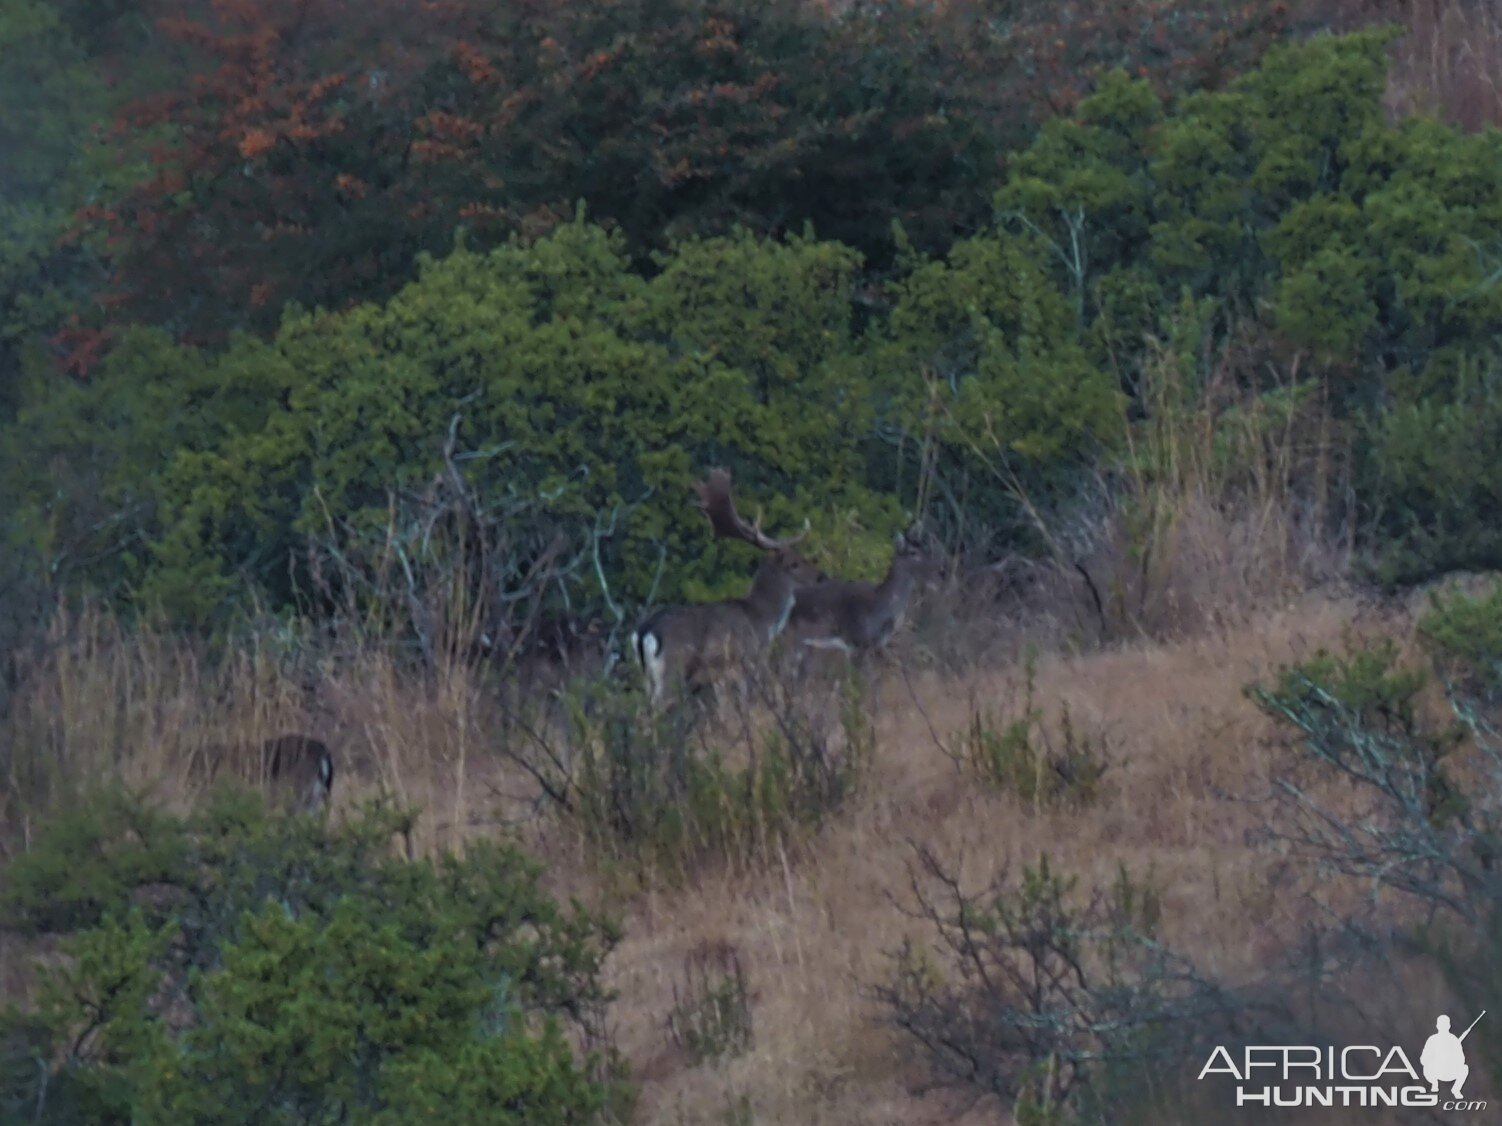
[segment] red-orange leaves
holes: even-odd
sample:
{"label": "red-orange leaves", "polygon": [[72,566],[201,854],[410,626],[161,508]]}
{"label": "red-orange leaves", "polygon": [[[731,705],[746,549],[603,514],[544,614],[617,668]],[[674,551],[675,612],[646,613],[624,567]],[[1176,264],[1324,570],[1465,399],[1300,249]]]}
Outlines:
{"label": "red-orange leaves", "polygon": [[252,159],[271,149],[274,145],[276,140],[276,134],[266,127],[259,126],[250,128],[242,137],[239,144],[239,151],[242,156],[248,159]]}

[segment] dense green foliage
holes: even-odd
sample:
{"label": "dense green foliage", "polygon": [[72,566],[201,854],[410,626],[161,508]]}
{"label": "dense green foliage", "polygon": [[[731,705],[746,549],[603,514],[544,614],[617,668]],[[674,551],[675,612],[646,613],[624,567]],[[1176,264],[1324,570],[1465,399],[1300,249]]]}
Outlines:
{"label": "dense green foliage", "polygon": [[1389,578],[1413,578],[1455,565],[1496,566],[1502,559],[1487,513],[1495,500],[1497,327],[1501,320],[1502,137],[1494,131],[1468,137],[1428,120],[1389,124],[1381,109],[1384,33],[1366,33],[1278,51],[1224,92],[1193,94],[1166,109],[1142,84],[1117,76],[1084,104],[1078,117],[1048,123],[1036,144],[1018,160],[996,204],[1008,228],[1041,241],[1056,278],[1073,298],[1098,361],[1111,363],[1134,385],[1143,331],[1167,335],[1162,319],[1181,293],[1214,299],[1222,331],[1235,319],[1263,322],[1274,358],[1296,359],[1344,415],[1363,418],[1359,487],[1384,572]]}
{"label": "dense green foliage", "polygon": [[894,219],[925,249],[936,252],[981,221],[1005,152],[1025,143],[1041,117],[1073,107],[1104,67],[1125,66],[1171,89],[1218,85],[1290,30],[1287,12],[1201,0],[1147,0],[1158,21],[1174,24],[1174,37],[1144,35],[1144,20],[1127,9],[1075,20],[1063,38],[1054,4],[925,4],[879,0],[823,6],[815,0],[629,0],[584,4],[447,0],[417,8],[397,0],[219,0],[208,7],[185,0],[112,0],[99,22],[150,28],[151,36],[119,35],[135,52],[115,52],[70,2],[62,20],[105,67],[134,76],[116,92],[109,151],[151,147],[155,159],[112,191],[63,198],[84,208],[83,232],[109,236],[94,284],[106,308],[87,308],[69,349],[70,363],[91,366],[101,334],[144,321],[201,342],[241,327],[273,332],[286,301],[337,308],[387,297],[412,277],[418,251],[446,249],[455,223],[468,222],[481,249],[519,230],[534,236],[569,218],[578,200],[623,233],[635,261],[679,238],[722,234],[735,222],[766,235],[813,227],[883,263],[891,257]]}
{"label": "dense green foliage", "polygon": [[19,400],[23,367],[37,373],[45,366],[37,354],[41,335],[61,324],[77,294],[82,255],[58,248],[56,243],[73,222],[72,208],[87,188],[90,158],[89,130],[105,106],[103,86],[56,11],[46,3],[17,1],[0,10],[0,101],[9,108],[0,124],[0,151],[7,155],[0,167],[0,420],[7,419]]}
{"label": "dense green foliage", "polygon": [[[955,417],[986,421],[1029,464],[1052,468],[1081,459],[1118,420],[1109,381],[1068,338],[1068,306],[1038,269],[992,238],[913,274],[898,316],[902,339],[882,342],[873,363],[853,326],[849,295],[857,256],[835,244],[798,239],[768,243],[744,234],[680,246],[649,282],[631,270],[618,240],[581,220],[529,245],[516,242],[482,255],[459,248],[388,303],[337,314],[291,313],[272,343],[242,338],[219,357],[200,356],[152,333],[138,333],[117,348],[87,389],[64,384],[30,408],[10,435],[17,468],[34,474],[18,502],[51,559],[94,559],[92,578],[200,620],[223,608],[249,578],[286,602],[289,562],[302,538],[324,535],[332,515],[354,535],[386,528],[391,489],[418,488],[442,468],[445,435],[455,415],[460,449],[490,454],[467,463],[470,482],[490,501],[526,497],[542,527],[592,528],[598,515],[642,500],[607,545],[607,572],[618,595],[640,600],[651,585],[659,544],[673,563],[662,594],[735,585],[753,552],[743,544],[710,544],[686,486],[706,464],[729,464],[749,502],[765,503],[769,529],[808,515],[823,532],[853,511],[875,545],[886,541],[902,519],[895,488],[903,451],[880,440],[913,424],[924,388],[904,375],[908,358],[988,324],[986,339],[971,348],[978,370],[954,381]],[[987,279],[996,255],[1010,256],[1019,276],[999,288]],[[874,546],[865,569],[884,560]]]}
{"label": "dense green foliage", "polygon": [[[1158,408],[1142,382],[1152,337],[1209,357],[1234,329],[1254,328],[1264,362],[1236,370],[1249,395],[1265,392],[1263,370],[1288,370],[1354,434],[1358,497],[1377,553],[1390,578],[1499,561],[1492,512],[1496,461],[1495,326],[1502,322],[1496,230],[1502,229],[1502,137],[1462,135],[1427,120],[1391,125],[1381,113],[1385,33],[1366,33],[1283,48],[1227,89],[1163,101],[1148,81],[1109,74],[1073,116],[1048,121],[996,193],[996,224],[933,258],[906,244],[880,295],[869,296],[856,250],[809,236],[770,239],[746,230],[676,243],[643,272],[624,238],[577,217],[544,236],[422,260],[419,277],[386,302],[335,312],[288,309],[273,340],[235,338],[222,351],[193,351],[149,330],[128,333],[89,383],[41,386],[3,437],[12,551],[28,550],[53,583],[76,581],[157,604],[184,620],[213,621],[257,591],[284,607],[317,585],[318,559],[367,554],[422,518],[410,500],[446,469],[462,466],[467,487],[537,551],[558,531],[578,544],[598,533],[600,565],[575,571],[578,598],[603,600],[602,577],[619,603],[738,588],[751,559],[744,545],[709,543],[686,486],[709,463],[730,465],[750,506],[764,505],[771,529],[811,519],[815,555],[838,568],[871,574],[883,564],[882,542],[916,504],[1012,547],[1035,530],[1016,502],[1024,495],[1047,511],[1121,444],[1133,419]],[[1186,298],[1202,339],[1184,342]]]}
{"label": "dense green foliage", "polygon": [[[186,820],[156,812],[131,799],[108,795],[54,821],[33,850],[13,861],[6,873],[2,915],[22,933],[62,936],[68,957],[44,969],[43,1002],[35,1014],[6,1016],[4,1112],[48,1122],[416,1121],[574,1123],[623,1110],[629,1097],[607,1051],[576,1058],[571,1036],[598,1037],[606,996],[597,980],[601,961],[614,943],[614,930],[579,912],[563,912],[538,889],[536,866],[509,848],[479,844],[465,858],[413,863],[393,858],[389,842],[401,819],[377,811],[328,831],[309,817],[271,818],[257,802],[226,794]],[[37,1084],[52,1067],[44,1100]]]}

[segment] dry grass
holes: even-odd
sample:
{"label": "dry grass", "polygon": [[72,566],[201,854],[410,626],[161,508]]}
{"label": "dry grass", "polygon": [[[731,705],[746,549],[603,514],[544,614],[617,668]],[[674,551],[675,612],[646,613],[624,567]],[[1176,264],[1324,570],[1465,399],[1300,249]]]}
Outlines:
{"label": "dry grass", "polygon": [[[901,891],[913,841],[955,860],[968,885],[982,884],[1006,856],[1030,861],[1042,847],[1086,879],[1110,880],[1120,860],[1144,873],[1151,866],[1164,888],[1169,935],[1228,975],[1260,964],[1295,934],[1297,909],[1281,906],[1269,878],[1269,860],[1246,846],[1257,815],[1217,795],[1262,789],[1272,768],[1264,723],[1241,697],[1242,685],[1317,645],[1335,644],[1358,616],[1354,602],[1316,598],[1277,613],[1245,632],[1168,645],[1143,644],[1078,658],[1045,658],[1037,672],[1039,698],[1067,702],[1079,725],[1104,732],[1113,757],[1110,787],[1103,802],[1082,813],[1030,814],[1013,801],[985,792],[934,745],[928,724],[945,734],[965,725],[971,696],[1009,698],[1020,689],[1016,673],[1001,671],[955,681],[923,677],[912,683],[918,706],[896,702],[881,720],[878,763],[864,798],[796,860],[747,881],[717,882],[645,897],[630,906],[626,940],[614,962],[620,1040],[646,1079],[646,1120],[707,1122],[740,1093],[749,1094],[757,1121],[851,1123],[952,1121],[953,1105],[910,1093],[921,1076],[908,1065],[909,1053],[881,1025],[861,986],[879,976],[911,925],[887,896]],[[663,1041],[661,1021],[686,952],[709,938],[736,946],[750,973],[758,1040],[747,1056],[716,1068],[687,1068]],[[972,1121],[990,1121],[995,1109],[978,1108]]]}
{"label": "dry grass", "polygon": [[[952,1102],[913,1093],[922,1079],[910,1050],[883,1025],[867,991],[912,925],[900,909],[912,844],[925,844],[956,864],[967,886],[979,885],[1008,857],[1030,862],[1043,849],[1086,880],[1110,880],[1119,862],[1154,876],[1163,890],[1166,935],[1213,970],[1233,978],[1262,964],[1291,941],[1308,902],[1276,859],[1248,845],[1260,811],[1223,796],[1264,790],[1279,754],[1266,723],[1242,697],[1243,685],[1320,646],[1338,646],[1349,630],[1390,630],[1407,616],[1402,607],[1377,613],[1346,594],[1308,594],[1233,628],[1170,642],[1139,641],[1081,655],[1046,651],[1036,666],[1036,698],[1051,717],[1065,703],[1078,729],[1103,740],[1111,761],[1102,800],[1085,810],[1037,814],[982,786],[935,743],[965,728],[974,700],[1005,710],[1023,689],[1020,670],[1013,664],[959,674],[889,675],[880,688],[876,763],[856,798],[812,839],[775,844],[758,865],[707,868],[681,886],[600,871],[557,819],[529,817],[524,780],[493,752],[494,700],[487,688],[462,670],[419,683],[373,655],[322,672],[308,696],[277,680],[252,652],[212,675],[167,638],[122,638],[100,617],[77,622],[24,689],[6,737],[13,753],[20,738],[72,773],[114,770],[134,783],[156,783],[166,801],[193,799],[175,780],[181,763],[198,747],[225,736],[258,737],[294,727],[329,739],[345,756],[334,812],[379,790],[394,792],[427,806],[416,848],[460,848],[476,835],[515,834],[546,859],[554,889],[610,904],[625,915],[626,937],[610,964],[616,1034],[643,1084],[642,1122],[716,1122],[742,1099],[757,1123],[903,1123],[994,1120],[994,1106],[955,1120]],[[746,971],[755,1033],[749,1052],[716,1062],[696,1063],[669,1037],[667,1023],[688,957],[706,946],[731,951]],[[21,807],[12,796],[5,836],[17,848],[34,829],[38,806]],[[43,801],[67,800],[56,776]],[[24,982],[10,974],[6,990],[24,993]]]}
{"label": "dry grass", "polygon": [[1339,0],[1314,7],[1333,10],[1330,26],[1338,31],[1373,23],[1395,23],[1405,31],[1402,39],[1394,45],[1386,102],[1393,116],[1432,115],[1468,131],[1502,125],[1502,5],[1496,0]]}

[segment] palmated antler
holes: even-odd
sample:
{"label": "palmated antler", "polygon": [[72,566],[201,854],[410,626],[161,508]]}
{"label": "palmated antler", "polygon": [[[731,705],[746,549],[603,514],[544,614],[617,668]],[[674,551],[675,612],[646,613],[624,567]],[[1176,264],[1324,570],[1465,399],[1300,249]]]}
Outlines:
{"label": "palmated antler", "polygon": [[771,551],[790,547],[800,541],[808,534],[810,525],[806,518],[804,530],[795,536],[784,539],[774,539],[762,531],[760,510],[754,523],[750,525],[737,513],[734,502],[730,472],[722,468],[716,468],[702,481],[693,484],[698,506],[708,519],[715,537],[743,539],[764,551]]}

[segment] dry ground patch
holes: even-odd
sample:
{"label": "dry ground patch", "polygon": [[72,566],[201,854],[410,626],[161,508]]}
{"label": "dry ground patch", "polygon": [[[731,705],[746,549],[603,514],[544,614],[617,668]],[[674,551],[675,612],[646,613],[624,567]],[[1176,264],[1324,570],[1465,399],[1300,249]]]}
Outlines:
{"label": "dry ground patch", "polygon": [[[901,1123],[954,1121],[955,1103],[912,1093],[922,1080],[910,1047],[886,1029],[864,986],[887,971],[887,956],[916,926],[900,911],[913,844],[928,845],[953,862],[969,886],[980,886],[1006,858],[1029,861],[1043,850],[1084,879],[1110,882],[1121,862],[1143,875],[1151,870],[1163,891],[1166,937],[1233,978],[1279,951],[1298,931],[1302,898],[1278,893],[1288,874],[1249,843],[1259,826],[1262,807],[1226,797],[1264,792],[1278,751],[1271,726],[1243,697],[1243,686],[1322,646],[1338,647],[1349,632],[1378,624],[1351,599],[1311,596],[1234,632],[1169,644],[1145,643],[1079,656],[1053,655],[1037,662],[1036,698],[1052,715],[1066,702],[1076,726],[1102,734],[1111,764],[1102,800],[1084,811],[1036,813],[986,788],[934,744],[966,724],[973,699],[1003,707],[1021,695],[1021,674],[1013,667],[954,678],[927,676],[884,684],[876,762],[859,799],[796,855],[748,878],[703,877],[688,887],[640,894],[627,907],[627,937],[612,961],[620,1039],[644,1080],[646,1121],[715,1122],[737,1098],[747,1098],[756,1122]],[[749,971],[756,1039],[749,1053],[726,1064],[694,1067],[667,1044],[663,1025],[689,952],[705,941],[732,943]],[[963,1120],[994,1121],[995,1108],[979,1107]]]}

